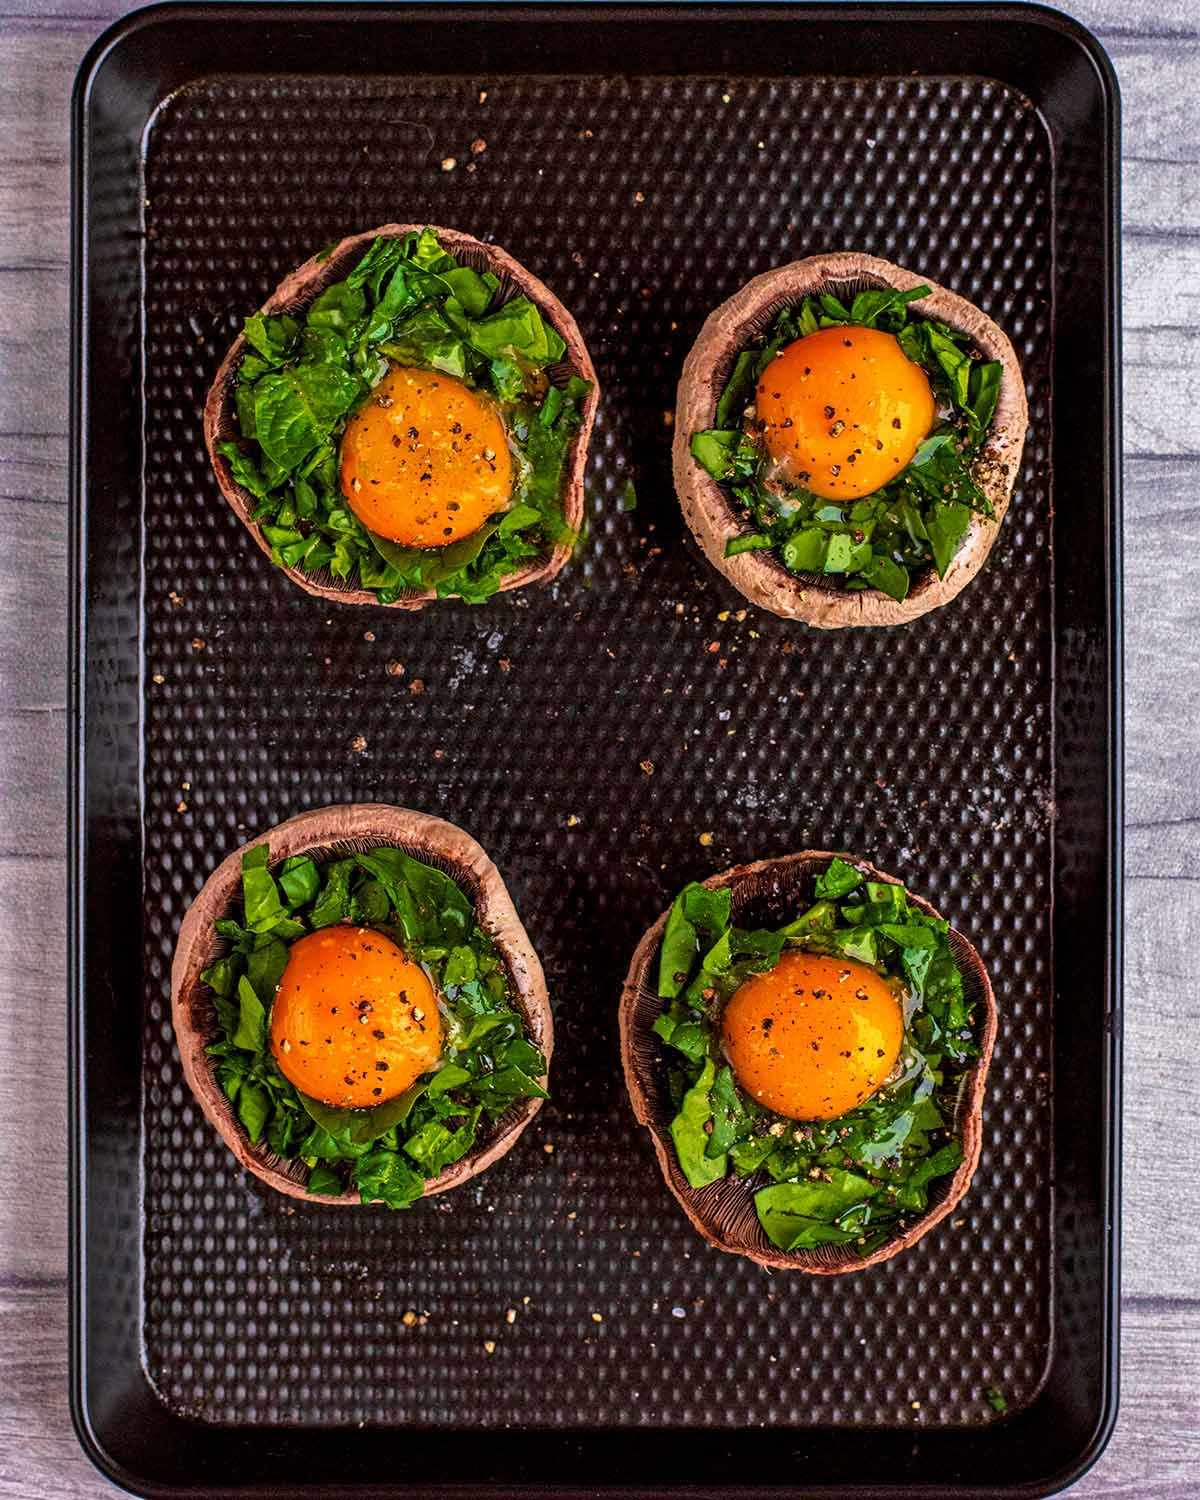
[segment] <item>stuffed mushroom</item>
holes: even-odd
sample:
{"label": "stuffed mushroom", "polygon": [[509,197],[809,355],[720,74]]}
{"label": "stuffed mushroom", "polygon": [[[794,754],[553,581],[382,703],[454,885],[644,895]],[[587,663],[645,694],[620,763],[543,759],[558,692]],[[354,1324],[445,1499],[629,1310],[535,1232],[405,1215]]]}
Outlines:
{"label": "stuffed mushroom", "polygon": [[186,1079],[211,1122],[244,1167],[284,1194],[345,1205],[378,1202],[396,1209],[463,1183],[509,1151],[544,1099],[554,1036],[542,969],[495,866],[476,842],[453,824],[405,809],[369,804],[320,809],[291,819],[228,857],[207,881],[183,920],[172,970],[172,1016]]}
{"label": "stuffed mushroom", "polygon": [[306,591],[340,601],[419,608],[442,596],[479,604],[498,592],[551,578],[566,563],[583,522],[583,471],[598,397],[595,372],[577,324],[549,289],[503,250],[455,230],[393,224],[345,239],[289,275],[235,341],[220,368],[204,410],[206,443],[220,489],[259,547]]}
{"label": "stuffed mushroom", "polygon": [[619,1013],[626,1084],[638,1119],[650,1130],[665,1181],[701,1234],[715,1246],[776,1268],[828,1275],[860,1269],[909,1247],[951,1209],[968,1187],[980,1153],[983,1092],[996,1029],[995,1003],[988,977],[974,948],[924,901],[864,862],[822,852],[808,852],[737,868],[686,888],[640,943],[627,976]]}
{"label": "stuffed mushroom", "polygon": [[1021,373],[1011,343],[994,322],[966,300],[888,262],[862,253],[813,256],[759,276],[710,315],[683,367],[675,424],[673,472],[686,520],[708,559],[751,601],[775,613],[824,627],[901,624],[951,600],[981,568],[998,534],[1019,470],[1028,417]]}

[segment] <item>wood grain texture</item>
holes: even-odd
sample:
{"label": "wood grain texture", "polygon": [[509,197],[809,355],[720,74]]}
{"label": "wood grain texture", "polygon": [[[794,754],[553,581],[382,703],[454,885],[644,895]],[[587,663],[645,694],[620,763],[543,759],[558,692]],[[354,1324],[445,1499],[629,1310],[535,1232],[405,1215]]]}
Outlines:
{"label": "wood grain texture", "polygon": [[[1122,1413],[1114,1440],[1096,1468],[1072,1490],[1073,1499],[1192,1500],[1200,1487],[1200,1221],[1190,1208],[1193,1155],[1161,1122],[1198,1112],[1196,1073],[1185,1044],[1200,1028],[1200,879],[1193,878],[1200,821],[1200,655],[1200,318],[1200,11],[1195,0],[1074,0],[1065,8],[1099,32],[1116,64],[1124,92],[1127,730],[1128,740],[1125,1267]],[[66,1410],[64,869],[66,515],[67,103],[74,70],[90,42],[121,9],[110,0],[0,0],[0,737],[0,1351],[0,1498],[38,1500],[111,1495],[78,1451]],[[42,1142],[35,1168],[25,1143]]]}

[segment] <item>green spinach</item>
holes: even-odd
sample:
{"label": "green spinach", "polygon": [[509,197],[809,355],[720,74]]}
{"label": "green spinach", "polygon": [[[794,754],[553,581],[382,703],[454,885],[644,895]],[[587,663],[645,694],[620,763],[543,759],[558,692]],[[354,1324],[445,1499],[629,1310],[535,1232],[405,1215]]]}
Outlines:
{"label": "green spinach", "polygon": [[[498,277],[459,263],[427,228],[393,240],[377,239],[345,279],[325,288],[304,314],[273,316],[257,313],[244,324],[248,351],[238,371],[234,399],[241,439],[218,445],[237,483],[250,494],[276,563],[363,587],[387,604],[415,589],[482,603],[522,564],[573,538],[562,512],[562,483],[566,457],[590,384],[573,375],[563,380],[559,372],[565,351],[563,339],[525,295],[505,299]],[[345,425],[389,368],[389,360],[443,371],[486,393],[497,403],[514,448],[517,475],[510,509],[471,536],[443,549],[406,549],[372,533],[357,518],[339,487],[337,449]]]}
{"label": "green spinach", "polygon": [[[927,1206],[930,1183],[954,1171],[963,1156],[950,1127],[960,1080],[978,1051],[961,976],[950,949],[947,923],[915,908],[901,885],[869,879],[849,861],[834,858],[815,882],[811,906],[776,931],[746,931],[732,926],[730,891],[690,884],[679,894],[668,916],[659,958],[657,988],[664,1005],[652,1028],[669,1050],[677,1112],[669,1127],[680,1167],[692,1188],[729,1177],[752,1178],[756,1213],[770,1241],[786,1251],[844,1242],[869,1252]],[[767,1110],[742,1090],[720,1051],[719,1022],[723,1007],[746,978],[775,966],[785,946],[857,959],[904,983],[906,1027],[898,1072],[880,1090],[851,1111],[831,1121],[796,1122]]]}
{"label": "green spinach", "polygon": [[[714,428],[690,435],[692,456],[728,491],[744,519],[745,529],[726,544],[726,555],[772,550],[792,573],[838,580],[845,589],[875,588],[899,601],[908,595],[913,575],[931,566],[943,577],[968,530],[972,512],[992,516],[993,508],[971,473],[995,412],[1002,366],[978,359],[966,336],[941,323],[912,315],[908,305],[929,292],[925,285],[906,292],[886,289],[860,291],[848,307],[833,295],[808,296],[797,306],[784,307],[754,343],[739,353],[717,404]],[[766,454],[746,428],[758,380],[777,352],[817,329],[839,326],[871,327],[895,334],[906,356],[927,371],[939,408],[939,420],[906,469],[877,491],[860,499],[833,502],[796,485],[766,484],[771,474]]]}
{"label": "green spinach", "polygon": [[[241,918],[222,919],[216,927],[231,948],[202,973],[215,1002],[216,1038],[206,1049],[218,1080],[251,1142],[306,1166],[310,1191],[327,1196],[356,1190],[362,1199],[402,1208],[423,1195],[425,1182],[482,1143],[493,1124],[521,1098],[545,1096],[546,1058],[526,1037],[524,1024],[513,1004],[506,969],[466,895],[447,873],[396,848],[382,847],[319,865],[307,856],[292,856],[271,869],[268,846],[260,843],[243,855]],[[269,1043],[269,1013],[288,958],[288,944],[300,936],[334,924],[368,922],[393,939],[428,972],[439,995],[447,1036],[441,1064],[398,1096],[369,1109],[339,1109],[304,1095],[280,1072]]]}

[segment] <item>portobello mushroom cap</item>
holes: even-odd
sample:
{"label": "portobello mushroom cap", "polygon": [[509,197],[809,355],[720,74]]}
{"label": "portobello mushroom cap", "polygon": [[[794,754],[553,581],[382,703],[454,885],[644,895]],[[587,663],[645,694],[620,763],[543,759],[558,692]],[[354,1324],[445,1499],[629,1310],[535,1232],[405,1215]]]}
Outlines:
{"label": "portobello mushroom cap", "polygon": [[[684,363],[678,390],[673,449],[673,478],[687,523],[708,560],[751,602],[778,615],[801,620],[818,628],[897,625],[909,621],[952,600],[981,569],[998,533],[1018,474],[1029,417],[1023,378],[1012,344],[996,323],[966,299],[884,259],[858,252],[837,252],[808,257],[758,275],[709,315]],[[905,290],[929,284],[930,294],[908,305],[921,317],[940,320],[967,335],[982,355],[1003,365],[998,399],[987,437],[971,468],[974,479],[994,507],[993,519],[972,511],[968,531],[942,579],[931,564],[913,575],[907,598],[897,602],[878,589],[846,590],[823,574],[792,574],[772,551],[753,551],[726,557],[725,544],[748,530],[729,495],[694,458],[689,447],[693,434],[713,427],[717,405],[738,354],[766,329],[782,307],[798,303],[804,296],[828,291],[846,300],[862,289],[889,287]]]}
{"label": "portobello mushroom cap", "polygon": [[[186,1080],[204,1111],[238,1161],[270,1186],[291,1197],[331,1205],[358,1205],[359,1194],[319,1195],[308,1192],[304,1166],[277,1156],[263,1143],[252,1145],[218,1082],[205,1049],[216,1037],[216,1018],[211,993],[200,976],[227,946],[213,928],[217,919],[235,914],[241,901],[242,856],[246,849],[268,843],[272,869],[292,855],[307,854],[317,861],[383,846],[395,847],[450,874],[473,903],[477,923],[493,940],[509,977],[514,1004],[532,1040],[549,1061],[553,1045],[553,1022],[542,968],[500,874],[481,846],[460,827],[433,816],[385,804],[348,804],[307,811],[254,838],[228,856],[206,881],[182,921],[171,971],[173,1024]],[[445,1192],[478,1175],[508,1152],[541,1106],[540,1098],[518,1100],[473,1151],[426,1183],[424,1197]]]}
{"label": "portobello mushroom cap", "polygon": [[[596,372],[576,321],[550,289],[505,250],[457,230],[430,225],[390,224],[342,239],[328,254],[320,253],[286,276],[259,311],[266,315],[304,312],[327,287],[345,278],[377,238],[398,238],[424,227],[432,228],[443,248],[478,271],[489,270],[499,277],[502,288],[526,294],[562,337],[567,347],[561,365],[592,384],[581,404],[581,422],[571,439],[564,464],[562,499],[564,520],[574,535],[580,531],[584,513],[584,469],[599,397]],[[220,443],[239,440],[234,397],[238,369],[248,350],[244,334],[239,334],[223,359],[206,400],[203,426],[208,454],[221,491],[260,549],[269,557],[272,550],[260,524],[251,518],[258,502],[234,480],[228,460],[217,450]],[[342,603],[380,605],[375,593],[337,578],[327,568],[310,575],[293,566],[281,570],[306,592]],[[568,540],[557,543],[547,555],[524,562],[501,582],[500,592],[548,580],[558,573],[571,556],[572,543]],[[407,591],[387,607],[417,610],[439,598],[435,589]]]}
{"label": "portobello mushroom cap", "polygon": [[[656,989],[656,966],[669,911],[663,913],[638,944],[624,984],[619,1011],[622,1064],[627,1088],[637,1120],[649,1130],[665,1182],[701,1236],[714,1247],[776,1269],[828,1276],[856,1271],[883,1261],[910,1247],[955,1207],[969,1186],[980,1156],[985,1083],[997,1029],[995,995],[981,960],[973,945],[952,927],[949,933],[950,948],[963,979],[966,1000],[974,1005],[974,1030],[979,1053],[962,1076],[951,1130],[962,1146],[963,1160],[952,1176],[933,1182],[928,1209],[876,1249],[862,1255],[852,1243],[785,1252],[772,1245],[757,1218],[753,1193],[762,1180],[731,1176],[700,1189],[690,1187],[679,1164],[669,1129],[674,1112],[667,1088],[662,1043],[651,1027],[665,1006]],[[805,851],[728,869],[702,882],[708,889],[731,888],[733,919],[758,908],[751,920],[758,923],[764,905],[782,922],[811,903],[814,881],[835,856],[845,859],[871,880],[900,884],[895,878],[852,856],[824,851]],[[939,915],[928,902],[908,892],[908,902],[929,916]]]}

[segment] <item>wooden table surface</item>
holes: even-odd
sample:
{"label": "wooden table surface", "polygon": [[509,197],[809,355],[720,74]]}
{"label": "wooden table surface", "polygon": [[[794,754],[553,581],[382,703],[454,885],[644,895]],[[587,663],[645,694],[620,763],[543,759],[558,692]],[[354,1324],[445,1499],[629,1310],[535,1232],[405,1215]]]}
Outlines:
{"label": "wooden table surface", "polygon": [[[1122,1410],[1112,1445],[1071,1495],[1190,1500],[1200,1495],[1200,1232],[1194,1152],[1200,1096],[1190,1045],[1200,1037],[1200,878],[1194,865],[1200,822],[1200,143],[1200,0],[1076,0],[1063,6],[1099,34],[1115,62],[1124,96],[1124,227],[1127,774],[1125,1172]],[[115,1493],[89,1468],[72,1435],[66,1400],[65,818],[67,526],[68,98],[75,69],[90,43],[122,10],[117,0],[0,0],[0,917],[0,1496],[44,1500]]]}

